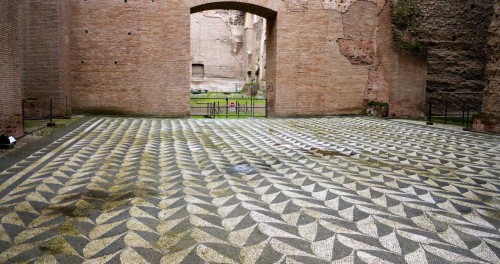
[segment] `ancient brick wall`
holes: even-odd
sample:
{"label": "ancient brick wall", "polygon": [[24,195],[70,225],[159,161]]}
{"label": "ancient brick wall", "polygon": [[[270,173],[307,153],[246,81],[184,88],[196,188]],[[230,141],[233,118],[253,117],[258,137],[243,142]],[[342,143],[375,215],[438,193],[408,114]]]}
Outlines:
{"label": "ancient brick wall", "polygon": [[48,116],[50,99],[52,99],[54,115],[59,116],[69,114],[71,107],[70,103],[71,83],[71,78],[69,64],[69,51],[70,45],[69,26],[69,1],[57,0],[50,1],[36,0],[23,0],[18,2],[21,20],[20,34],[23,52],[22,69],[23,97],[26,102],[26,115],[30,117],[39,117]]}
{"label": "ancient brick wall", "polygon": [[354,65],[345,55],[341,54],[337,40],[344,37],[344,27],[341,13],[334,10],[324,10],[319,1],[303,1],[299,4],[290,1],[289,5],[278,14],[277,21],[277,47],[275,97],[275,116],[309,116],[316,115],[361,113],[364,94],[367,82],[368,70],[368,65]]}
{"label": "ancient brick wall", "polygon": [[73,80],[73,110],[79,112],[109,114],[131,114],[173,116],[187,116],[189,112],[190,62],[190,42],[189,38],[190,14],[188,6],[181,1],[113,1],[109,0],[97,1],[83,1],[71,0],[71,65]]}
{"label": "ancient brick wall", "polygon": [[424,117],[426,80],[426,74],[427,66],[425,57],[414,53],[402,51],[394,47],[392,35],[392,24],[390,15],[391,7],[387,1],[385,5],[379,5],[379,22],[377,32],[377,46],[378,52],[376,57],[378,61],[371,69],[370,75],[370,79],[367,90],[368,97],[371,98],[373,93],[381,98],[389,97],[389,117],[404,117],[417,118]]}
{"label": "ancient brick wall", "polygon": [[370,100],[389,103],[390,116],[422,117],[425,91],[425,63],[420,62],[425,60],[409,54],[401,54],[392,46],[390,7],[386,1],[351,1],[334,5],[324,1],[303,1],[298,4],[289,2],[288,9],[278,14],[277,23],[277,34],[278,38],[276,72],[276,86],[272,92],[276,116],[352,114],[362,114],[366,103]]}
{"label": "ancient brick wall", "polygon": [[[241,0],[228,2],[216,0],[156,1],[149,2],[104,0],[100,1],[58,1],[24,0],[14,3],[8,0],[1,2],[4,38],[0,40],[3,59],[9,62],[2,65],[2,90],[7,95],[2,98],[1,122],[8,124],[10,130],[18,133],[20,106],[20,86],[23,86],[22,95],[33,106],[26,112],[34,116],[46,115],[48,100],[54,99],[55,115],[65,115],[72,109],[78,112],[176,116],[187,116],[189,112],[189,91],[191,66],[190,45],[190,12],[224,8],[256,13],[268,19],[266,73],[268,108],[271,116],[305,116],[361,113],[368,100],[388,102],[391,116],[422,116],[426,85],[431,90],[481,91],[487,78],[487,90],[483,113],[495,116],[498,111],[497,52],[496,22],[491,24],[488,48],[492,55],[485,74],[486,56],[481,49],[485,47],[486,29],[491,18],[493,0],[422,1],[422,39],[428,46],[428,64],[423,57],[396,50],[392,44],[390,10],[387,0],[334,0]],[[19,36],[12,33],[19,24]],[[14,8],[20,13],[16,22]],[[66,106],[66,97],[72,98]]]}
{"label": "ancient brick wall", "polygon": [[21,70],[20,72],[21,52],[19,42],[19,34],[18,25],[19,21],[18,10],[18,0],[3,0],[0,5],[0,32],[2,32],[2,37],[0,37],[0,124],[0,134],[6,133],[17,137],[23,134],[22,128],[21,105]]}
{"label": "ancient brick wall", "polygon": [[[420,0],[419,4],[421,11],[421,22],[419,32],[419,38],[427,48],[428,71],[427,80],[427,92],[482,92],[485,87],[485,67],[487,59],[485,52],[486,38],[492,15],[493,0],[457,0],[453,1],[443,0]],[[476,96],[481,97],[481,93]]]}
{"label": "ancient brick wall", "polygon": [[211,91],[217,91],[230,92],[242,89],[245,82],[245,74],[248,62],[246,47],[247,44],[244,38],[243,24],[235,19],[240,19],[243,13],[239,11],[229,10],[211,10],[197,13],[191,15],[191,58],[192,64],[203,65],[204,72],[202,76],[193,75],[191,83],[191,89],[205,89]]}
{"label": "ancient brick wall", "polygon": [[265,76],[266,78],[266,49],[267,21],[266,19],[250,13],[246,13],[245,22],[245,39],[246,53],[248,56],[248,63],[246,71],[247,72],[246,81],[247,83],[256,82],[260,84],[261,89],[265,89],[266,85]]}
{"label": "ancient brick wall", "polygon": [[[414,94],[421,94],[421,88],[415,80],[420,78],[413,70],[423,68],[411,59],[403,60],[390,71],[383,70],[380,52],[394,53],[390,48],[378,50],[379,42],[376,34],[381,20],[380,11],[386,1],[337,1],[335,5],[324,1],[266,1],[248,0],[249,5],[216,1],[187,1],[125,2],[105,0],[100,2],[88,1],[71,1],[71,62],[73,81],[73,102],[75,111],[86,112],[128,114],[148,114],[168,116],[186,116],[189,112],[189,85],[191,69],[189,51],[189,14],[191,6],[196,11],[220,7],[233,8],[269,17],[267,73],[270,113],[276,116],[305,116],[362,113],[367,100],[389,101],[396,108],[403,105],[405,112],[393,111],[394,115],[419,116],[422,109],[399,103],[404,100],[416,102]],[[391,89],[402,90],[389,96]]]}
{"label": "ancient brick wall", "polygon": [[486,77],[486,87],[484,93],[484,98],[482,112],[474,121],[474,130],[483,132],[483,131],[500,133],[500,52],[500,2],[497,1],[494,6],[494,14],[490,26],[489,26],[486,52],[488,60],[485,73]]}
{"label": "ancient brick wall", "polygon": [[488,60],[486,68],[486,80],[485,99],[483,105],[483,112],[489,114],[500,116],[500,2],[497,1],[495,5],[495,10],[491,24],[490,23],[486,52]]}

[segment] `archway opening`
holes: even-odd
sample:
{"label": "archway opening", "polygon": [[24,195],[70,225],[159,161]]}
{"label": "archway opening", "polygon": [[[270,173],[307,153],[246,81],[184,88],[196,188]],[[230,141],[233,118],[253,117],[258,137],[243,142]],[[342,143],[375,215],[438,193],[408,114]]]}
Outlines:
{"label": "archway opening", "polygon": [[231,118],[242,118],[250,116],[259,117],[266,117],[272,106],[267,91],[268,86],[273,87],[274,82],[275,46],[273,31],[276,12],[270,9],[256,5],[238,2],[214,2],[204,4],[191,8],[191,32],[190,36],[191,62],[190,104],[192,117]]}

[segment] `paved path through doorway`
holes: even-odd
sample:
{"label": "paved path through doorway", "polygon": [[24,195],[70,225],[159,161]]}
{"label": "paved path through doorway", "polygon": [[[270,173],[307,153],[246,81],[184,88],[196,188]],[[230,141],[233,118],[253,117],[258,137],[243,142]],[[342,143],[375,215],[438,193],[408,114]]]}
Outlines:
{"label": "paved path through doorway", "polygon": [[111,263],[119,261],[127,263],[366,263],[448,263],[457,262],[480,263],[500,263],[500,137],[424,126],[402,122],[365,118],[271,119],[223,120],[111,118],[96,118],[0,174],[0,262],[77,263]]}

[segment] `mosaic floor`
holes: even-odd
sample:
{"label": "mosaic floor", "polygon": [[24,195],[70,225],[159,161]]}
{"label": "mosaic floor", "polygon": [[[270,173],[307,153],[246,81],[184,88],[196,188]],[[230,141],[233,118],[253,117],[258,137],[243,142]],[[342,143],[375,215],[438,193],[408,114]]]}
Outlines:
{"label": "mosaic floor", "polygon": [[61,263],[257,263],[500,263],[500,136],[477,134],[394,121],[366,118],[270,119],[238,120],[202,120],[95,118],[71,133],[0,174],[0,262]]}

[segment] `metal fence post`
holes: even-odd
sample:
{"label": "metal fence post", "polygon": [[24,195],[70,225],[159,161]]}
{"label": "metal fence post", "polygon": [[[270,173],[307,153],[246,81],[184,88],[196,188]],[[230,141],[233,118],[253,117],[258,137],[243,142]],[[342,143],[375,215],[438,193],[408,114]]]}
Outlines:
{"label": "metal fence post", "polygon": [[470,109],[470,105],[467,105],[467,113],[465,121],[466,125],[465,123],[465,128],[463,128],[464,131],[468,131],[470,130],[469,125],[469,117]]}
{"label": "metal fence post", "polygon": [[462,126],[465,126],[465,103],[466,105],[465,101],[462,101]]}
{"label": "metal fence post", "polygon": [[218,114],[219,107],[216,108],[216,104],[214,101],[213,106],[213,115],[215,119],[217,117],[219,113]]}
{"label": "metal fence post", "polygon": [[226,98],[226,120],[228,117],[228,109],[229,111],[228,106],[229,108],[228,101],[228,97],[226,96],[225,100]]}
{"label": "metal fence post", "polygon": [[65,96],[65,112],[64,119],[70,119],[71,117],[70,113],[69,115],[68,102],[68,96]]}
{"label": "metal fence post", "polygon": [[267,118],[267,114],[268,116],[267,111],[267,97],[264,102],[265,102],[264,106],[265,112],[265,118]]}
{"label": "metal fence post", "polygon": [[26,101],[22,100],[22,124],[23,134],[24,136],[26,132],[25,131],[25,102]]}
{"label": "metal fence post", "polygon": [[433,125],[432,118],[432,100],[433,99],[429,98],[429,103],[428,114],[428,118],[427,125]]}
{"label": "metal fence post", "polygon": [[49,119],[49,123],[46,124],[48,125],[46,126],[51,127],[55,126],[55,123],[53,121],[53,101],[54,100],[50,99],[50,104]]}
{"label": "metal fence post", "polygon": [[445,112],[444,123],[447,124],[447,120],[448,108],[448,99],[446,99],[445,104]]}

